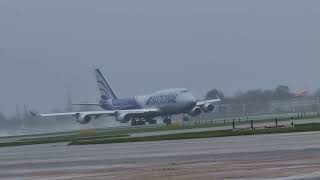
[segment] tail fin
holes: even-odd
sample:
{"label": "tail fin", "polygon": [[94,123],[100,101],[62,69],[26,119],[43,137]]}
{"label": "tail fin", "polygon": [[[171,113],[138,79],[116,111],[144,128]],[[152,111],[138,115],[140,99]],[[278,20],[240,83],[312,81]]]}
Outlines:
{"label": "tail fin", "polygon": [[117,97],[111,87],[107,81],[104,77],[100,70],[101,69],[96,69],[95,72],[97,82],[99,90],[101,95],[101,99],[104,100],[113,99],[117,99]]}

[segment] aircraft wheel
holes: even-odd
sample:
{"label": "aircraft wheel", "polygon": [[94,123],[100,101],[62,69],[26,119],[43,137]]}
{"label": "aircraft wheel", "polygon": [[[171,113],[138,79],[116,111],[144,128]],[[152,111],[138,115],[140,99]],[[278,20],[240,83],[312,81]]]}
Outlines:
{"label": "aircraft wheel", "polygon": [[157,121],[153,119],[149,121],[149,124],[157,124]]}
{"label": "aircraft wheel", "polygon": [[172,124],[172,120],[168,118],[166,118],[162,121],[168,125]]}
{"label": "aircraft wheel", "polygon": [[145,125],[145,121],[141,120],[140,120],[136,123],[139,125]]}
{"label": "aircraft wheel", "polygon": [[131,124],[131,126],[136,126],[137,125],[137,121],[134,119],[132,119]]}
{"label": "aircraft wheel", "polygon": [[184,116],[183,119],[184,122],[188,122],[189,121],[189,117],[188,116]]}
{"label": "aircraft wheel", "polygon": [[172,120],[170,119],[168,119],[167,124],[167,125],[171,125],[172,124]]}

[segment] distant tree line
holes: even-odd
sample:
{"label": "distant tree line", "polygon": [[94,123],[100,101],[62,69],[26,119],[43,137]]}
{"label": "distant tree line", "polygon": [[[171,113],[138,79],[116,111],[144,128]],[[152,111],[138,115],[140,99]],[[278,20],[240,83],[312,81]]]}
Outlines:
{"label": "distant tree line", "polygon": [[[206,95],[206,99],[213,99],[218,97],[222,100],[220,104],[228,105],[234,115],[247,115],[262,114],[270,112],[270,102],[277,100],[281,100],[283,101],[290,100],[296,97],[296,94],[292,92],[288,86],[280,85],[273,89],[253,89],[245,91],[240,91],[236,92],[233,96],[225,96],[221,90],[215,89],[210,90]],[[311,94],[304,95],[306,97],[313,98],[316,100],[320,101],[320,89]],[[222,112],[224,111],[222,106]]]}
{"label": "distant tree line", "polygon": [[[288,86],[283,85],[279,85],[274,89],[265,89],[267,90],[257,89],[249,90],[245,92],[241,91],[236,92],[234,96],[228,97],[227,98],[221,90],[214,89],[209,91],[206,95],[206,99],[211,99],[219,97],[222,101],[224,103],[238,103],[251,102],[264,103],[268,102],[272,100],[286,100],[291,98],[295,96],[295,94],[291,92]],[[320,90],[319,93],[320,95]]]}

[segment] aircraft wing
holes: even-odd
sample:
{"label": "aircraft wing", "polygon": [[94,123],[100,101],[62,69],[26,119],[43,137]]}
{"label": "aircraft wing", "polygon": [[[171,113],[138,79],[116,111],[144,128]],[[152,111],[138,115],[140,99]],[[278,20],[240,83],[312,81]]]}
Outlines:
{"label": "aircraft wing", "polygon": [[124,110],[116,110],[98,111],[91,111],[75,112],[57,113],[43,114],[39,114],[32,112],[30,112],[33,116],[48,117],[70,116],[74,116],[77,117],[81,115],[84,116],[95,116],[97,117],[105,115],[110,116],[116,116],[119,114],[130,114],[135,115],[150,114],[159,113],[160,111],[160,109],[156,108],[150,108],[146,109],[142,109]]}
{"label": "aircraft wing", "polygon": [[218,98],[219,99],[206,100],[202,101],[198,101],[196,105],[197,106],[202,106],[208,103],[212,103],[219,102],[222,100]]}
{"label": "aircraft wing", "polygon": [[34,116],[49,117],[66,116],[76,116],[81,114],[90,115],[110,115],[115,114],[115,111],[86,111],[88,112],[82,111],[84,112],[74,112],[58,113],[41,114],[38,114],[33,112],[29,112]]}

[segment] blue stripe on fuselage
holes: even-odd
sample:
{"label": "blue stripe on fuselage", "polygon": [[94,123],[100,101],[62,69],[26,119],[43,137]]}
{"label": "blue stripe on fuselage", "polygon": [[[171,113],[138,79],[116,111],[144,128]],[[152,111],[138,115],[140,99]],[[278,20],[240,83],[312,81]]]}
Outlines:
{"label": "blue stripe on fuselage", "polygon": [[141,107],[134,98],[129,98],[125,99],[113,99],[109,101],[100,102],[102,108],[106,109],[107,110],[124,110],[137,109],[141,109]]}

